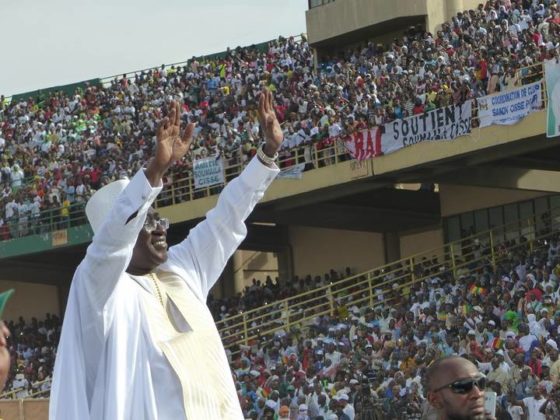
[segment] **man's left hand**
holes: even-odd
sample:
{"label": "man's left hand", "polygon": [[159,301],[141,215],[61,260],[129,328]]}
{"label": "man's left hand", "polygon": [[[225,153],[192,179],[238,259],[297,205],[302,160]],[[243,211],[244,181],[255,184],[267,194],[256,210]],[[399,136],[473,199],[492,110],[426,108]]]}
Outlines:
{"label": "man's left hand", "polygon": [[258,117],[265,139],[265,143],[264,150],[265,154],[271,157],[277,152],[284,139],[284,136],[275,112],[273,105],[272,93],[269,89],[264,88],[259,97]]}

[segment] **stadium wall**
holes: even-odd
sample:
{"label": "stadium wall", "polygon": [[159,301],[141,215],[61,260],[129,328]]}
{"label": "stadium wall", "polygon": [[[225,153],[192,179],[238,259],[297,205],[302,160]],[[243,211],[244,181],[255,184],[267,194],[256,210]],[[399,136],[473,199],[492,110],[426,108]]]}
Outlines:
{"label": "stadium wall", "polygon": [[274,280],[278,275],[278,260],[276,254],[271,252],[265,252],[245,250],[238,250],[235,257],[240,258],[236,261],[240,262],[240,267],[235,267],[236,275],[242,275],[244,286],[251,286],[253,278],[264,283],[268,275]]}
{"label": "stadium wall", "polygon": [[548,194],[542,192],[515,190],[495,188],[477,187],[439,184],[440,193],[441,213],[442,217],[445,217],[479,209],[494,207],[516,202],[529,200],[547,195]]}
{"label": "stadium wall", "polygon": [[366,271],[376,266],[384,264],[384,252],[383,235],[379,233],[304,227],[290,227],[290,239],[292,246],[294,273],[300,276],[308,274],[320,276],[332,268],[338,271],[343,271],[347,266],[356,272]]}
{"label": "stadium wall", "polygon": [[411,21],[406,18],[418,16],[424,17],[426,28],[433,33],[444,21],[448,21],[459,11],[476,8],[480,0],[396,0],[392,1],[380,0],[347,0],[333,2],[320,7],[312,8],[306,12],[306,18],[308,39],[311,45],[357,31],[369,28],[396,19],[403,19],[403,30]]}
{"label": "stadium wall", "polygon": [[432,228],[433,229],[411,232],[402,232],[400,235],[400,242],[401,258],[405,258],[419,253],[428,251],[437,248],[440,252],[434,252],[434,255],[441,256],[441,253],[444,243],[443,229],[439,226]]}
{"label": "stadium wall", "polygon": [[57,286],[33,283],[12,281],[10,280],[0,280],[0,291],[4,291],[12,288],[16,291],[6,306],[3,316],[4,320],[17,320],[21,315],[26,321],[30,321],[33,316],[39,319],[44,319],[46,313],[60,315],[60,308],[58,290]]}

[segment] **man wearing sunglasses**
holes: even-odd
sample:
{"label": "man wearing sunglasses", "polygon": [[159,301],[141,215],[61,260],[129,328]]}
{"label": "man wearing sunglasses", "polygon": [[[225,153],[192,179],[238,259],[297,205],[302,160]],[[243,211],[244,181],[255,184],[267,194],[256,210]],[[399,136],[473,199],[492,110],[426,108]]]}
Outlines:
{"label": "man wearing sunglasses", "polygon": [[427,368],[425,379],[428,392],[428,402],[438,411],[438,420],[489,420],[494,418],[485,412],[484,403],[484,391],[486,384],[486,378],[471,361],[458,356],[449,356],[435,361]]}
{"label": "man wearing sunglasses", "polygon": [[271,91],[263,90],[259,100],[258,115],[265,142],[243,172],[225,187],[215,208],[208,212],[206,220],[190,231],[186,239],[168,249],[166,235],[169,223],[150,207],[162,188],[162,179],[169,168],[189,151],[195,127],[192,123],[181,129],[181,109],[178,102],[172,101],[167,117],[162,120],[157,128],[155,153],[145,170],[140,170],[131,181],[116,181],[97,191],[85,208],[95,235],[73,278],[55,365],[49,412],[51,420],[127,420],[131,419],[154,420],[208,419],[241,420],[243,415],[223,345],[206,302],[210,289],[218,279],[228,260],[247,234],[245,221],[279,171],[274,161],[284,136],[274,111]]}

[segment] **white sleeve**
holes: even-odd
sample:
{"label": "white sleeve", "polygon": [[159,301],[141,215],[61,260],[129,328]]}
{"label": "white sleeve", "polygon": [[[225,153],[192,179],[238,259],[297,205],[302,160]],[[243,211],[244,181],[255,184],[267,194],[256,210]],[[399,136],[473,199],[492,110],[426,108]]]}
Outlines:
{"label": "white sleeve", "polygon": [[220,195],[217,206],[207,213],[206,220],[198,224],[181,243],[170,248],[168,262],[159,268],[177,272],[185,279],[201,300],[205,300],[210,289],[220,276],[228,260],[246,236],[247,230],[244,222],[279,172],[277,168],[270,168],[262,164],[256,157],[249,164],[239,176],[227,185]]}
{"label": "white sleeve", "polygon": [[156,188],[152,188],[145,176],[144,171],[140,169],[116,200],[107,218],[93,239],[87,250],[86,255],[76,271],[74,278],[75,285],[85,292],[92,309],[100,310],[106,303],[122,273],[124,273],[130,261],[134,245],[144,222],[148,209],[161,190],[161,186]]}

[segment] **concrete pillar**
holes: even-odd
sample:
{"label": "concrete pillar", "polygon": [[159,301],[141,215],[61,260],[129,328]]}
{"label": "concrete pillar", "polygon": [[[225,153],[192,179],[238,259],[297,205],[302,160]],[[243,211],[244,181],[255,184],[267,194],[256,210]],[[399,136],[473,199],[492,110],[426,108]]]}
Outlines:
{"label": "concrete pillar", "polygon": [[383,238],[385,255],[385,263],[388,263],[399,260],[401,258],[400,251],[400,237],[398,232],[389,232],[383,234]]}
{"label": "concrete pillar", "polygon": [[59,312],[57,315],[62,318],[66,310],[67,303],[70,287],[71,282],[71,278],[66,280],[60,281],[57,285],[57,291],[59,308]]}
{"label": "concrete pillar", "polygon": [[294,274],[293,269],[293,263],[292,248],[289,246],[285,246],[282,250],[277,252],[278,270],[279,284],[283,286],[287,284],[292,278]]}
{"label": "concrete pillar", "polygon": [[426,8],[427,12],[426,21],[426,29],[433,34],[440,28],[442,23],[451,21],[451,18],[457,14],[457,12],[476,8],[476,7],[480,0],[451,0],[435,1],[427,0]]}
{"label": "concrete pillar", "polygon": [[442,3],[445,8],[446,8],[445,15],[445,20],[448,21],[460,11],[463,11],[463,0],[447,0],[443,2]]}
{"label": "concrete pillar", "polygon": [[234,293],[238,293],[242,292],[245,287],[244,281],[243,264],[243,260],[241,251],[236,251],[233,255],[232,260],[231,258],[232,264],[233,277],[234,289]]}

